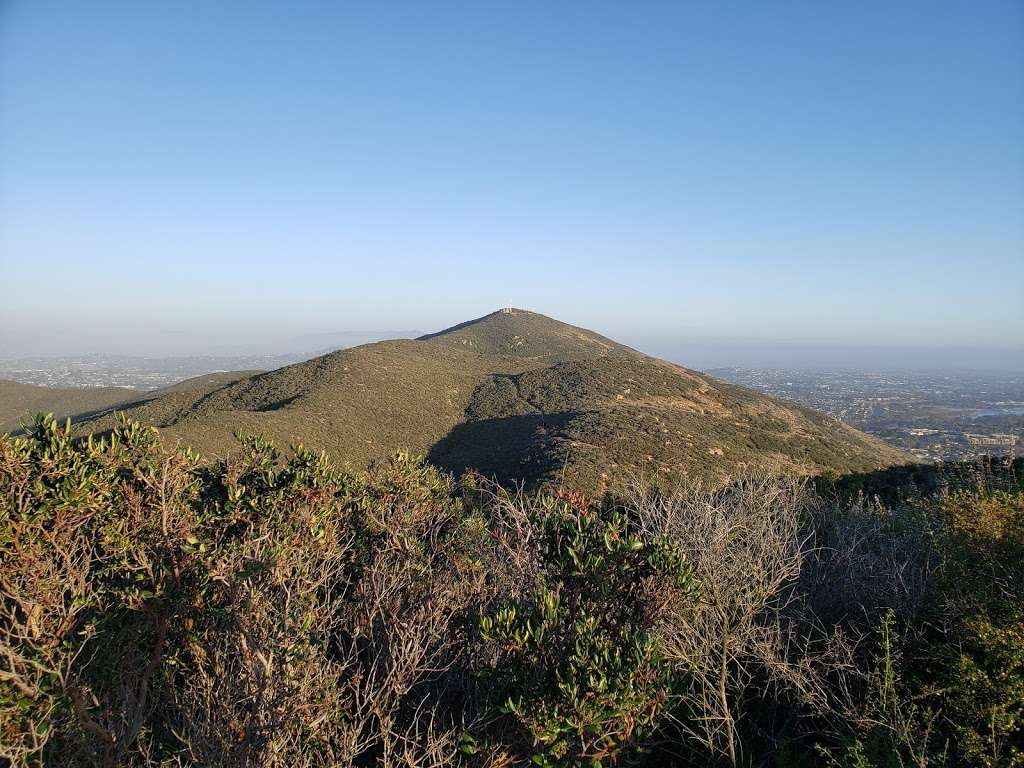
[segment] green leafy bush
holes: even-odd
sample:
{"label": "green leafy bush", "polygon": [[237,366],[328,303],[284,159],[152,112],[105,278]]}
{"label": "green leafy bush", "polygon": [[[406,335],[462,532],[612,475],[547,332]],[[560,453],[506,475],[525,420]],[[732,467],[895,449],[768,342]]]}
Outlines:
{"label": "green leafy bush", "polygon": [[[927,590],[918,609],[899,616],[893,610],[886,613],[877,657],[882,660],[870,680],[867,696],[872,715],[839,764],[892,766],[1024,766],[1024,493],[1013,462],[1002,465],[951,466],[949,473],[917,471],[916,483],[933,489],[931,493],[915,493],[905,473],[893,476],[901,498],[884,512],[898,521],[928,520],[932,552],[924,568],[928,573]],[[903,623],[899,638],[896,633],[897,623]]]}
{"label": "green leafy bush", "polygon": [[491,678],[499,690],[509,692],[500,709],[515,723],[513,739],[525,739],[537,765],[599,765],[632,754],[652,735],[667,706],[673,672],[661,657],[652,629],[659,606],[673,592],[675,599],[694,592],[692,569],[681,552],[668,538],[644,535],[619,506],[592,504],[568,495],[561,499],[548,497],[532,508],[529,521],[536,532],[537,577],[527,594],[502,603],[497,610],[481,619],[482,639],[492,647]]}

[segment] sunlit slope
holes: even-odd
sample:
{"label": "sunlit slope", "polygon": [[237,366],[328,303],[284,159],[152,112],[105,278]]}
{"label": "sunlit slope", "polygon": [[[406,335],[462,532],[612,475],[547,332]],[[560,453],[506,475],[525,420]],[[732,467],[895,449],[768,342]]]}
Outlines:
{"label": "sunlit slope", "polygon": [[[161,427],[166,436],[209,454],[223,455],[233,449],[236,431],[263,435],[282,445],[300,442],[358,467],[400,448],[427,454],[433,462],[454,472],[473,467],[507,480],[566,482],[589,489],[599,489],[612,468],[658,475],[718,479],[754,466],[803,472],[864,470],[906,461],[905,455],[830,418],[644,355],[597,334],[530,312],[496,313],[417,340],[394,340],[348,349],[213,388],[169,392],[129,407],[129,416]],[[112,413],[83,422],[81,432],[108,430],[114,423]]]}
{"label": "sunlit slope", "polygon": [[[517,370],[516,361],[482,356],[456,348],[397,339],[344,350],[308,361],[246,378],[208,393],[179,393],[136,405],[127,411],[132,418],[161,427],[166,435],[207,453],[223,455],[235,446],[234,432],[261,434],[285,445],[296,441],[331,453],[358,466],[401,447],[423,453],[461,421],[470,396],[479,383],[495,370]],[[104,431],[114,425],[113,414],[83,425],[83,431]]]}
{"label": "sunlit slope", "polygon": [[575,487],[600,488],[610,479],[642,474],[645,478],[721,480],[746,469],[761,468],[802,473],[861,471],[907,461],[906,455],[827,416],[651,358],[611,357],[567,362],[515,375],[496,374],[474,391],[464,422],[431,451],[431,460],[454,471],[474,467],[504,479],[562,482]]}
{"label": "sunlit slope", "polygon": [[117,404],[126,402],[138,397],[139,393],[120,387],[47,387],[4,380],[0,380],[0,432],[19,430],[21,421],[36,413],[53,413],[59,420],[71,415],[104,409]]}
{"label": "sunlit slope", "polygon": [[619,354],[638,354],[633,350],[592,331],[567,324],[539,314],[517,309],[509,309],[490,314],[435,333],[422,336],[417,340],[459,347],[482,354],[511,356],[530,360],[554,362]]}

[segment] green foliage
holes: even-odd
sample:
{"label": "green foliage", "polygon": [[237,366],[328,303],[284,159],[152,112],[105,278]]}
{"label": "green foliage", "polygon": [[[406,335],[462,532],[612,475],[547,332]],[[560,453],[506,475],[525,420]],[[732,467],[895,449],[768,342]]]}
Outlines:
{"label": "green foliage", "polygon": [[974,618],[967,621],[961,633],[962,644],[958,658],[949,658],[947,668],[941,671],[937,683],[942,686],[938,699],[941,703],[959,752],[966,763],[990,768],[1024,766],[1024,622],[1019,620],[1005,626],[998,626],[986,620]]}
{"label": "green foliage", "polygon": [[985,766],[1024,766],[1024,491],[1008,486],[956,490],[941,501],[940,512],[949,533],[939,587],[947,614],[955,618],[942,632],[934,632],[922,650],[918,673],[920,692],[941,709],[958,753],[966,764]]}
{"label": "green foliage", "polygon": [[[187,542],[194,541],[199,522],[191,509],[198,492],[196,457],[188,452],[163,453],[155,430],[122,420],[106,440],[74,442],[69,424],[62,429],[50,418],[39,418],[31,425],[25,438],[0,440],[0,486],[4,491],[0,525],[0,571],[3,575],[4,609],[0,622],[7,667],[0,679],[0,731],[14,756],[38,754],[47,740],[62,752],[104,755],[110,760],[120,753],[119,741],[139,732],[139,719],[109,715],[131,698],[141,709],[174,626],[186,611],[195,586],[187,575],[197,556]],[[116,681],[102,670],[131,665],[138,674]],[[83,725],[84,733],[56,727],[72,715]]]}
{"label": "green foliage", "polygon": [[879,648],[880,666],[871,679],[870,696],[877,726],[856,740],[837,764],[892,766],[912,765],[997,766],[1024,766],[1024,541],[1024,496],[1017,464],[1009,462],[929,468],[888,473],[888,485],[869,477],[866,489],[899,501],[889,512],[895,523],[927,519],[935,552],[931,585],[920,614],[898,642],[893,612],[886,613]]}
{"label": "green foliage", "polygon": [[583,766],[612,762],[636,752],[652,734],[665,710],[672,673],[661,661],[651,629],[654,611],[665,591],[693,594],[692,567],[667,538],[643,536],[618,507],[582,503],[579,499],[559,500],[548,498],[537,509],[533,520],[539,535],[540,574],[530,595],[505,602],[492,615],[481,618],[481,635],[494,649],[492,675],[500,680],[499,687],[509,692],[501,708],[532,745],[532,761],[538,765]]}
{"label": "green foliage", "polygon": [[[189,450],[166,451],[154,430],[123,419],[106,439],[79,441],[49,418],[38,418],[23,438],[0,437],[0,591],[0,757],[15,765],[51,763],[117,765],[158,760],[221,760],[236,753],[269,750],[290,766],[301,755],[361,751],[359,734],[374,733],[368,723],[386,711],[399,728],[418,703],[419,664],[444,665],[447,624],[438,614],[460,610],[449,553],[458,551],[462,516],[449,478],[404,454],[364,476],[337,472],[326,457],[296,445],[285,460],[265,439],[241,436],[241,452],[218,464],[204,467]],[[437,635],[406,637],[396,649],[387,648],[395,625],[420,623],[433,610]],[[350,688],[349,679],[372,683],[382,699],[371,713]],[[382,667],[382,660],[414,652],[412,660],[397,670]]]}
{"label": "green foliage", "polygon": [[[742,546],[754,571],[779,554],[755,534],[760,529],[715,496],[703,496],[701,511],[725,537],[712,548],[679,533],[688,521],[607,498],[599,504],[572,492],[510,495],[471,475],[460,484],[414,455],[399,453],[361,473],[337,468],[326,455],[298,445],[280,453],[264,438],[239,435],[237,451],[212,464],[186,449],[168,449],[154,429],[123,418],[102,438],[76,438],[71,427],[41,416],[19,436],[0,435],[0,763],[13,766],[358,765],[704,765],[729,758],[698,735],[716,711],[696,681],[701,644],[678,642],[717,589],[711,567],[696,584],[692,562]],[[751,618],[750,648],[731,645],[721,668],[751,692],[735,707],[738,765],[773,752],[779,766],[1024,766],[1024,490],[1010,465],[978,475],[958,466],[931,486],[928,473],[861,478],[864,493],[892,483],[884,505],[818,508],[783,545],[814,540],[790,578],[763,598],[766,609]],[[777,666],[741,663],[751,647]],[[856,639],[836,656],[824,647],[838,638]]]}

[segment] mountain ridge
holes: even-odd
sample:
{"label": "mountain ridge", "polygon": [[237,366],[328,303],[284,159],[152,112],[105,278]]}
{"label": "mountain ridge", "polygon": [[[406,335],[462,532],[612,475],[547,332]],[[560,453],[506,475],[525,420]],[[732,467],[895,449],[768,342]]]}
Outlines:
{"label": "mountain ridge", "polygon": [[[164,393],[126,406],[123,410],[132,418],[159,426],[167,437],[216,456],[233,450],[236,432],[257,433],[282,444],[300,442],[359,468],[400,448],[424,455],[440,467],[457,473],[472,468],[506,481],[532,485],[563,481],[590,490],[602,488],[613,469],[629,468],[666,477],[721,479],[754,468],[805,473],[861,471],[908,461],[905,455],[828,417],[647,355],[595,333],[527,310],[505,309],[411,340],[387,340],[332,352],[311,360],[217,384]],[[83,419],[77,426],[79,434],[106,432],[115,424],[113,411]]]}

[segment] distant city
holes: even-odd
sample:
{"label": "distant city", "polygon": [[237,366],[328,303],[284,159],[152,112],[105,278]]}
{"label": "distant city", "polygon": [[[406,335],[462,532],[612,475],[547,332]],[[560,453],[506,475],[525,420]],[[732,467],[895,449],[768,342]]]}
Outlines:
{"label": "distant city", "polygon": [[822,411],[927,461],[964,459],[980,455],[1019,455],[1024,439],[1024,374],[903,374],[839,371],[800,371],[765,368],[717,368],[707,371],[713,376]]}
{"label": "distant city", "polygon": [[54,387],[90,387],[113,386],[142,391],[150,391],[174,384],[188,378],[216,372],[242,370],[269,370],[307,359],[314,354],[154,357],[97,355],[76,357],[41,357],[0,360],[0,378],[23,383]]}

